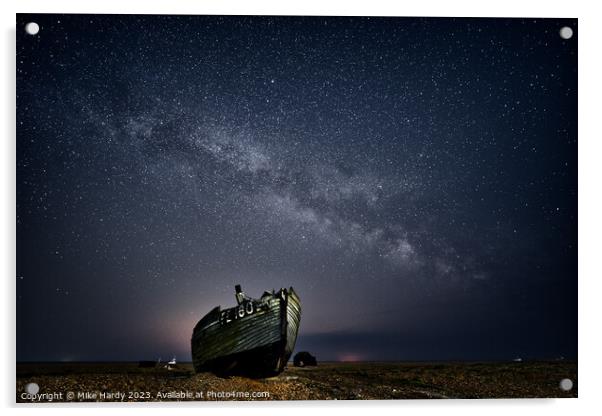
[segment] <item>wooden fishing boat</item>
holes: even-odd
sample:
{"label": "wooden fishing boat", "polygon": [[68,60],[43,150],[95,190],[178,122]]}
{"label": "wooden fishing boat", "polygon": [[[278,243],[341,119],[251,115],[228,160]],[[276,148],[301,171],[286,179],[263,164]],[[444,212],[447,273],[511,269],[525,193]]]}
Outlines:
{"label": "wooden fishing boat", "polygon": [[300,299],[292,288],[264,293],[259,299],[247,297],[242,291],[240,285],[236,285],[236,294],[237,306],[221,310],[220,306],[215,307],[197,323],[193,331],[191,342],[193,364],[196,372],[210,371],[220,375],[241,374],[260,377],[278,374],[282,372],[293,351],[298,333],[301,312]]}

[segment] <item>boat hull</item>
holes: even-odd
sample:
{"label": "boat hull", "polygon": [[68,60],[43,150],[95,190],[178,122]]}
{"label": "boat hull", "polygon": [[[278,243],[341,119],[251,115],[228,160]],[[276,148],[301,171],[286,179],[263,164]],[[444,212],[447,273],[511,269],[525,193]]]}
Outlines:
{"label": "boat hull", "polygon": [[294,349],[299,327],[301,311],[300,300],[291,287],[272,294],[267,293],[259,299],[247,298],[236,307],[223,310],[219,307],[215,308],[199,321],[194,330],[191,342],[193,363],[196,372],[209,371],[222,375],[241,374],[261,377],[280,373],[284,368]]}

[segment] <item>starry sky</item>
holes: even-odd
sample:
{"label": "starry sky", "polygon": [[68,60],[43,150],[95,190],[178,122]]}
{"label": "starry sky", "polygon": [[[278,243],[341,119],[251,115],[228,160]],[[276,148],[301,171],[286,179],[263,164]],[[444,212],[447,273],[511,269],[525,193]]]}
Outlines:
{"label": "starry sky", "polygon": [[[215,305],[234,306],[234,285],[240,283],[247,294],[256,298],[264,291],[292,285],[301,297],[303,312],[297,350],[309,350],[320,360],[482,360],[577,357],[577,19],[521,19],[79,15],[21,15],[17,16],[17,292],[17,361],[91,360],[190,359],[190,337],[194,324]],[[41,26],[38,35],[25,34],[24,25],[33,20]],[[558,36],[563,25],[574,29],[571,40]]]}

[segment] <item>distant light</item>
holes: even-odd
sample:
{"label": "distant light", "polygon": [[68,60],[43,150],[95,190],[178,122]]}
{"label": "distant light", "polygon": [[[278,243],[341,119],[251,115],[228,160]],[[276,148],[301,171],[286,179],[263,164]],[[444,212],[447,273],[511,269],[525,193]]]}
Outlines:
{"label": "distant light", "polygon": [[339,361],[346,362],[355,362],[362,361],[362,357],[358,354],[352,353],[345,353],[339,357]]}
{"label": "distant light", "polygon": [[30,35],[34,35],[38,34],[39,30],[40,29],[38,24],[34,22],[30,22],[25,25],[25,29],[26,33]]}

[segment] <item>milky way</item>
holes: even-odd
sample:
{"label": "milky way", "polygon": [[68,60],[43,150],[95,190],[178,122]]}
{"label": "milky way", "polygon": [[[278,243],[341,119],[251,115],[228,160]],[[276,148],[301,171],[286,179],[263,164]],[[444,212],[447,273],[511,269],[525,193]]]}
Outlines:
{"label": "milky way", "polygon": [[[577,306],[577,21],[569,19],[459,19],[171,16],[18,15],[17,22],[17,359],[22,360],[131,360],[173,355],[189,360],[189,340],[194,323],[215,305],[233,305],[233,286],[239,282],[250,296],[292,285],[301,297],[304,311],[297,349],[308,349],[323,359],[496,359],[576,357]],[[31,20],[41,25],[38,35],[27,35],[22,28]],[[575,31],[572,39],[561,39],[559,29],[568,25]]]}

